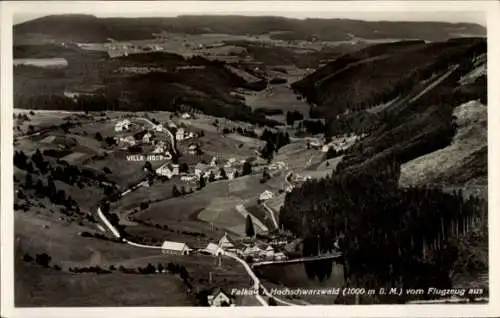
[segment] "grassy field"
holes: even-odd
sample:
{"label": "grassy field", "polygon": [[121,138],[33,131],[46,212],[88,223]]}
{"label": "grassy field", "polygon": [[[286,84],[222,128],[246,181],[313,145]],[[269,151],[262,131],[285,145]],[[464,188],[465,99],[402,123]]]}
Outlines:
{"label": "grassy field", "polygon": [[[150,263],[152,264],[172,262],[178,264],[184,264],[186,268],[196,285],[217,287],[221,287],[225,289],[236,288],[246,288],[250,286],[250,279],[244,268],[237,262],[230,258],[223,257],[220,266],[216,257],[205,255],[195,255],[183,256],[169,255],[167,256],[161,255],[140,257],[119,263],[127,267],[144,266]],[[212,272],[212,284],[209,283],[209,273]]]}
{"label": "grassy field", "polygon": [[208,154],[214,156],[218,158],[223,158],[227,159],[233,157],[238,160],[245,159],[252,156],[255,156],[255,148],[251,143],[250,145],[240,141],[224,136],[219,133],[211,133],[207,132],[203,137],[199,138],[199,142],[203,151]]}
{"label": "grassy field", "polygon": [[57,271],[23,263],[19,260],[16,264],[15,287],[15,305],[19,307],[60,307],[113,306],[192,306],[193,302],[186,294],[182,281],[177,277],[171,274],[141,275],[126,274],[115,272],[111,274],[99,275],[87,273],[76,274]]}
{"label": "grassy field", "polygon": [[235,233],[239,235],[244,235],[245,230],[243,226],[243,233],[238,226],[245,223],[245,219],[239,214],[234,212],[235,206],[241,203],[241,199],[233,196],[228,196],[226,197],[216,198],[204,209],[198,214],[198,218],[206,222],[216,224],[221,227],[228,229]]}
{"label": "grassy field", "polygon": [[288,88],[288,84],[279,84],[271,86],[264,90],[259,92],[249,92],[245,94],[245,103],[253,109],[261,108],[272,109],[281,109],[284,113],[295,110],[303,113],[305,118],[308,118],[310,106],[304,100],[298,100],[295,94]]}
{"label": "grassy field", "polygon": [[[171,228],[180,230],[184,228],[188,230],[199,231],[213,238],[219,238],[225,228],[226,229],[240,235],[244,232],[245,219],[234,209],[237,204],[256,204],[259,193],[271,188],[266,184],[260,183],[260,175],[256,174],[239,178],[232,180],[223,180],[208,184],[205,188],[190,194],[180,197],[168,199],[160,202],[152,203],[148,209],[137,213],[136,217],[143,220],[148,220],[154,223],[167,225]],[[136,204],[141,202],[132,198],[123,205],[121,201],[118,209],[125,210],[131,208]],[[214,223],[214,229],[211,228],[210,222]],[[142,198],[138,194],[136,198]]]}
{"label": "grassy field", "polygon": [[95,232],[91,228],[71,223],[69,224],[63,221],[59,221],[53,216],[34,215],[17,211],[14,216],[15,236],[15,250],[21,253],[27,253],[33,256],[39,253],[45,252],[52,257],[52,263],[57,264],[63,268],[74,266],[83,266],[96,265],[107,266],[122,260],[137,256],[156,255],[158,251],[142,249],[124,244],[92,238],[79,237],[78,232],[85,231]]}

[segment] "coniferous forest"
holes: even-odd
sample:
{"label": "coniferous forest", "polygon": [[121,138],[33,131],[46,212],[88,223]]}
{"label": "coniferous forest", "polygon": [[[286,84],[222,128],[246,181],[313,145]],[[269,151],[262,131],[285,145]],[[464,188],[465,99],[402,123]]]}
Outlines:
{"label": "coniferous forest", "polygon": [[[438,189],[424,188],[398,188],[399,165],[392,162],[386,162],[367,170],[358,173],[348,171],[317,181],[308,182],[288,194],[280,215],[280,222],[283,227],[303,238],[303,252],[305,256],[332,251],[337,240],[343,256],[344,276],[347,286],[362,288],[426,288],[430,287],[450,288],[453,274],[461,269],[456,268],[460,257],[461,241],[478,231],[487,231],[487,203],[475,197],[465,199],[462,193],[445,193]],[[322,280],[331,274],[331,261],[318,261],[304,266],[308,277]],[[405,297],[379,298],[378,302],[405,302]],[[370,302],[377,301],[370,297]]]}

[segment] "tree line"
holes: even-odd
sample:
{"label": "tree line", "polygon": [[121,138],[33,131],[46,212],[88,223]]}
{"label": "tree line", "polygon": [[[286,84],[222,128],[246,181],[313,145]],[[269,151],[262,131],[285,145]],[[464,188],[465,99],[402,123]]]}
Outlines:
{"label": "tree line", "polygon": [[[433,286],[447,288],[451,287],[451,273],[458,256],[457,239],[467,234],[478,224],[486,220],[486,201],[473,197],[465,199],[461,193],[446,194],[437,189],[423,188],[399,189],[398,184],[400,166],[393,162],[386,162],[370,170],[337,174],[317,181],[310,181],[288,193],[280,214],[280,222],[283,227],[304,238],[303,255],[315,255],[334,250],[333,242],[338,240],[343,257],[345,278],[348,284],[359,287],[378,288],[385,286],[408,288],[413,288]],[[330,275],[332,267],[325,262],[316,262],[306,267],[307,276],[322,279]]]}

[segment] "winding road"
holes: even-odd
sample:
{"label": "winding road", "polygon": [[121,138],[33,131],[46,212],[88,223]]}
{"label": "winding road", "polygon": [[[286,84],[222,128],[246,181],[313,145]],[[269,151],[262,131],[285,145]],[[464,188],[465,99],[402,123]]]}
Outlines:
{"label": "winding road", "polygon": [[157,125],[148,119],[143,117],[138,117],[135,119],[145,121],[153,127],[153,129],[158,127],[160,131],[165,133],[169,136],[171,144],[171,147],[175,154],[176,154],[177,156],[178,152],[176,145],[176,141],[174,136],[170,130],[164,127],[161,124]]}
{"label": "winding road", "polygon": [[[251,287],[255,290],[261,289],[265,295],[274,299],[278,303],[291,306],[295,306],[297,305],[280,299],[271,294],[263,285],[259,279],[253,271],[248,263],[233,253],[225,250],[222,250],[223,255],[227,256],[234,259],[241,264],[242,264],[246,271],[253,281],[253,286]],[[113,235],[116,238],[121,239],[125,243],[129,245],[141,248],[156,249],[161,249],[161,246],[155,245],[148,245],[136,243],[122,237],[120,233],[111,223],[102,211],[100,206],[97,209],[97,213],[100,219]],[[269,306],[267,302],[263,298],[258,292],[255,296],[258,302],[263,306]],[[137,185],[123,192],[120,196],[122,197],[130,193],[140,186]]]}

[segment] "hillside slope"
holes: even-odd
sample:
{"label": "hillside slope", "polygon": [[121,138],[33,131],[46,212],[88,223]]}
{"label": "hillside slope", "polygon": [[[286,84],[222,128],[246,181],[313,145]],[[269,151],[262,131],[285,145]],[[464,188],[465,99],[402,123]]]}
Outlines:
{"label": "hillside slope", "polygon": [[375,45],[359,51],[346,54],[329,63],[312,74],[297,82],[292,84],[294,90],[316,106],[315,112],[324,116],[333,117],[350,112],[369,108],[406,95],[419,84],[426,80],[430,80],[436,74],[446,70],[452,65],[461,62],[465,58],[472,58],[477,52],[486,51],[486,42],[481,39],[462,39],[444,42],[428,43],[417,41],[409,41]]}
{"label": "hillside slope", "polygon": [[[474,180],[482,182],[476,178],[486,177],[486,162],[485,158],[487,146],[487,107],[476,101],[472,101],[461,105],[453,110],[453,114],[456,118],[457,132],[453,138],[451,144],[444,148],[438,150],[405,163],[401,167],[400,185],[404,186],[415,185],[423,185],[427,183],[452,184],[456,182],[465,183]],[[462,176],[462,180],[457,178],[458,174]],[[473,167],[475,161],[479,167]],[[484,160],[481,165],[481,159]]]}
{"label": "hillside slope", "polygon": [[480,100],[483,105],[486,101],[486,75],[481,70],[485,69],[486,61],[486,41],[472,38],[435,43],[403,42],[373,46],[357,52],[344,55],[300,81],[293,84],[294,89],[315,105],[316,115],[326,117],[326,134],[333,135],[349,133],[353,132],[357,134],[366,133],[366,137],[348,150],[337,169],[354,171],[393,160],[401,164],[449,146],[455,136],[458,123],[454,121],[454,111],[455,107],[473,100]]}

